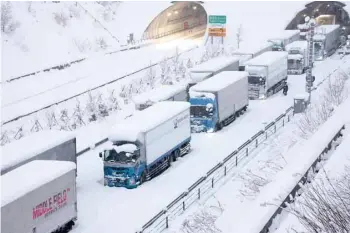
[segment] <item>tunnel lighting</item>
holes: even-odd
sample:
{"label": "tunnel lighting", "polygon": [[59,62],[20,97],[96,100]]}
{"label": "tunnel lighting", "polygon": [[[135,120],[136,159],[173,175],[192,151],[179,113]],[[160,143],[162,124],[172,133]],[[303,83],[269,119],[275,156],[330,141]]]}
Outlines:
{"label": "tunnel lighting", "polygon": [[196,10],[197,8],[197,6],[193,6],[193,10]]}
{"label": "tunnel lighting", "polygon": [[168,17],[172,15],[172,13],[170,11],[167,15]]}
{"label": "tunnel lighting", "polygon": [[178,14],[178,11],[173,12],[176,14]]}

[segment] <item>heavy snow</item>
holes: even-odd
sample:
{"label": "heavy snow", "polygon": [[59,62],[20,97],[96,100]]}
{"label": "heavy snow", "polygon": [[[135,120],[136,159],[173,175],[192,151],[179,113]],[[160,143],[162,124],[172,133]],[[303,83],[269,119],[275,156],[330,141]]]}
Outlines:
{"label": "heavy snow", "polygon": [[14,201],[28,193],[46,184],[71,171],[76,169],[76,164],[72,162],[64,161],[52,161],[36,160],[28,163],[1,176],[1,206],[4,206]]}
{"label": "heavy snow", "polygon": [[[246,208],[237,214],[234,206],[229,207],[226,209],[218,222],[218,226],[225,232],[255,233],[260,232],[291,191],[314,162],[318,158],[334,137],[349,119],[350,99],[343,103],[334,113],[318,130],[311,138],[306,141],[304,145],[295,146],[282,157],[293,158],[277,175],[272,182],[266,185],[263,190],[258,196],[255,201],[246,206]],[[254,224],[251,223],[252,217],[254,220]]]}
{"label": "heavy snow", "polygon": [[1,148],[1,169],[2,171],[9,168],[14,166],[35,156],[59,145],[65,142],[67,142],[75,138],[75,134],[72,132],[59,131],[49,130],[42,131],[36,132],[28,136],[15,141],[9,144],[7,144]]}
{"label": "heavy snow", "polygon": [[213,73],[217,72],[225,67],[229,66],[232,64],[233,64],[238,61],[238,59],[233,57],[225,56],[221,57],[219,57],[211,59],[208,61],[204,63],[198,65],[190,69],[190,72],[193,73]]}
{"label": "heavy snow", "polygon": [[240,71],[223,71],[216,75],[215,75],[209,79],[203,81],[190,88],[190,91],[207,92],[216,92],[221,90],[233,84],[242,79],[247,79],[248,75],[248,72]]}
{"label": "heavy snow", "polygon": [[137,111],[130,117],[121,122],[113,127],[112,131],[108,138],[112,141],[127,141],[134,142],[138,139],[142,141],[139,137],[141,133],[146,133],[150,130],[167,121],[188,110],[189,112],[190,105],[188,102],[166,101],[162,101],[164,102],[159,102],[142,111]]}
{"label": "heavy snow", "polygon": [[252,59],[245,62],[244,65],[249,66],[269,66],[280,60],[284,58],[287,58],[288,54],[287,52],[281,51],[268,51]]}
{"label": "heavy snow", "polygon": [[[292,105],[294,95],[305,90],[305,75],[290,75],[289,86],[289,93],[286,97],[280,93],[261,101],[250,101],[250,107],[245,114],[231,124],[215,134],[204,134],[192,135],[191,144],[192,149],[190,153],[173,164],[171,168],[167,170],[157,177],[133,190],[128,190],[117,188],[103,187],[103,164],[97,153],[103,150],[104,145],[97,147],[93,150],[78,157],[78,207],[81,211],[79,217],[79,226],[71,232],[76,233],[92,233],[104,228],[105,233],[113,232],[112,228],[105,227],[108,222],[113,222],[116,217],[120,223],[118,229],[123,232],[130,233],[138,229],[191,185],[210,169],[253,135],[278,116],[287,108]],[[335,56],[320,62],[316,62],[313,72],[316,78],[315,85],[321,82],[337,69],[349,67],[349,60],[346,56],[341,60]],[[81,135],[92,135],[95,129],[90,130],[86,127],[85,131],[81,131]],[[313,94],[313,100],[317,99],[318,89]],[[285,130],[291,132],[296,126]],[[110,129],[106,126],[105,130],[106,135]],[[85,146],[91,138],[86,138]],[[138,210],[142,205],[142,213]],[[105,200],[97,203],[96,200]],[[231,200],[233,195],[229,194]]]}

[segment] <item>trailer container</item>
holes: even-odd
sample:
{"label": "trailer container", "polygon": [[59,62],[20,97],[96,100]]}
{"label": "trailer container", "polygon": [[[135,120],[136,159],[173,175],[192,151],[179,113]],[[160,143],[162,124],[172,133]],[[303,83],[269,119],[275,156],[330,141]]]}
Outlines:
{"label": "trailer container", "polygon": [[2,175],[18,167],[31,161],[39,159],[44,160],[48,160],[71,161],[76,163],[76,140],[75,135],[70,132],[59,131],[55,130],[44,130],[29,135],[5,145],[2,148],[1,158],[2,162],[1,167],[1,175]]}
{"label": "trailer container", "polygon": [[219,130],[224,126],[229,124],[233,121],[247,109],[249,103],[248,94],[248,73],[243,71],[226,71],[218,74],[209,79],[202,82],[190,88],[191,118],[191,131],[195,133],[198,132],[213,132]]}
{"label": "trailer container", "polygon": [[133,100],[134,101],[136,110],[143,110],[152,105],[155,103],[162,101],[187,101],[188,97],[187,90],[187,85],[183,84],[177,84],[173,85],[163,85],[157,88],[145,93],[143,93],[134,97]]}
{"label": "trailer container", "polygon": [[239,59],[239,69],[240,71],[244,71],[244,63],[247,61],[268,51],[272,51],[272,44],[270,43],[266,43],[265,41],[265,43],[257,45],[252,45],[241,47],[233,52],[232,55],[234,57],[238,59]]}
{"label": "trailer container", "polygon": [[322,60],[329,56],[330,56],[335,53],[335,52],[339,47],[341,43],[340,38],[340,26],[338,25],[320,25],[315,28],[315,34],[313,39],[314,41],[314,58],[317,62],[318,61]]}
{"label": "trailer container", "polygon": [[2,187],[1,192],[1,233],[37,233],[66,232],[71,229],[77,219],[77,204],[76,181],[76,163],[65,161],[53,161],[36,160],[27,163],[1,176]]}
{"label": "trailer container", "polygon": [[284,30],[282,31],[281,31],[277,34],[269,39],[269,40],[267,41],[272,43],[272,51],[285,51],[285,46],[291,43],[300,39],[300,30]]}
{"label": "trailer container", "polygon": [[134,188],[158,174],[170,166],[173,161],[189,152],[191,136],[190,127],[190,104],[187,102],[176,102],[165,101],[157,103],[142,111],[137,112],[133,115],[113,127],[112,132],[109,136],[109,145],[98,155],[104,160],[104,184],[110,186],[114,186],[130,188]]}

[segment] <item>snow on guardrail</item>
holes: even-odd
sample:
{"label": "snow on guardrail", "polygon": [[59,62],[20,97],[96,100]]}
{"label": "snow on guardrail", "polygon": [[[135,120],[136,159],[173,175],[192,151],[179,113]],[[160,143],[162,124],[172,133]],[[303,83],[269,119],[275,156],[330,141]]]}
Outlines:
{"label": "snow on guardrail", "polygon": [[[332,142],[341,136],[341,132],[350,121],[350,98],[336,109],[334,113],[305,144],[291,149],[285,157],[293,157],[293,159],[277,176],[274,181],[267,185],[259,195],[257,199],[253,202],[244,210],[237,215],[230,213],[234,207],[228,208],[218,220],[217,223],[220,229],[226,232],[255,233],[267,232],[272,223],[274,218],[282,211],[283,207],[293,199],[300,188],[306,181],[309,173],[316,165],[323,155],[329,151],[332,147]],[[251,223],[254,218],[254,224]]]}
{"label": "snow on guardrail", "polygon": [[188,208],[190,206],[199,200],[211,194],[211,192],[218,184],[218,182],[233,175],[239,163],[243,162],[264,142],[272,135],[289,123],[294,114],[293,113],[294,108],[290,107],[282,114],[269,124],[265,126],[265,129],[258,132],[229,155],[221,162],[208,171],[204,176],[200,178],[184,192],[162,210],[143,226],[141,230],[136,233],[140,233],[153,232],[151,233],[161,232],[169,227],[171,222],[178,216],[185,212]]}

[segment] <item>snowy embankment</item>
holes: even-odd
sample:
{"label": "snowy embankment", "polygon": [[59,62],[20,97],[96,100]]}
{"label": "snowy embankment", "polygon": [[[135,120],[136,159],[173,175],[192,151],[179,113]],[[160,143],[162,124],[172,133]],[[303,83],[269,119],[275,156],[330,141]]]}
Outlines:
{"label": "snowy embankment", "polygon": [[[316,76],[315,86],[318,86],[317,90],[312,93],[312,108],[304,115],[297,115],[291,124],[279,132],[276,136],[265,142],[266,148],[262,150],[258,150],[257,155],[250,155],[251,158],[258,157],[247,164],[243,168],[239,169],[239,174],[234,175],[235,179],[229,182],[217,191],[213,191],[215,194],[208,199],[200,199],[198,208],[192,207],[175,221],[171,227],[170,232],[177,232],[181,230],[191,232],[216,232],[220,230],[214,225],[215,221],[222,213],[227,206],[232,206],[237,216],[245,209],[248,204],[258,196],[260,191],[269,183],[273,180],[275,175],[285,166],[288,160],[293,160],[293,156],[289,158],[282,156],[292,147],[298,145],[316,129],[323,123],[323,119],[327,119],[329,112],[324,110],[324,98],[330,94],[330,90],[333,90],[338,84],[343,85],[338,78],[342,71],[332,72],[332,85],[319,79],[317,67],[313,71]],[[289,84],[293,91],[290,95],[294,96],[297,93],[301,93],[304,88],[303,83],[301,79],[305,80],[305,75],[299,76],[292,76],[295,80],[291,79]],[[273,107],[278,106],[279,104],[268,101],[266,104]],[[304,128],[305,121],[308,125],[307,130],[302,131],[301,128]],[[327,67],[326,63],[319,63],[323,68]],[[346,84],[347,88],[349,88],[349,83]],[[346,88],[342,93],[346,93]],[[349,66],[343,66],[344,69]],[[300,77],[299,83],[297,77]],[[283,100],[280,96],[278,99]],[[327,106],[333,105],[328,103]],[[213,230],[209,231],[206,228]],[[314,106],[320,106],[319,108]]]}
{"label": "snowy embankment", "polygon": [[[319,129],[313,136],[302,145],[293,147],[290,151],[282,156],[289,158],[286,165],[281,172],[279,172],[272,182],[268,184],[258,196],[255,201],[246,206],[245,210],[241,210],[240,213],[231,210],[236,208],[233,206],[227,208],[217,222],[218,227],[225,232],[258,233],[263,230],[266,231],[271,224],[270,219],[290,194],[311,167],[320,157],[328,146],[344,127],[349,120],[350,110],[350,98],[336,109],[333,114]],[[251,222],[254,218],[254,223]]]}
{"label": "snowy embankment", "polygon": [[[135,39],[141,38],[142,34],[148,25],[157,14],[163,9],[169,6],[168,2],[147,3],[139,2],[9,2],[11,3],[3,2],[2,5],[7,7],[6,14],[9,19],[7,29],[2,38],[2,56],[7,57],[3,60],[2,81],[23,75],[75,60],[88,57],[96,53],[104,53],[117,50],[126,43],[128,33],[134,33]],[[133,14],[138,17],[130,17]]]}
{"label": "snowy embankment", "polygon": [[[314,181],[313,179],[310,185],[306,184],[303,188],[304,192],[307,192],[307,197],[303,192],[301,195],[302,200],[298,199],[301,197],[296,197],[294,201],[295,204],[291,204],[281,213],[281,217],[274,226],[270,228],[270,231],[276,233],[287,233],[292,231],[305,232],[306,230],[297,217],[292,213],[301,209],[304,208],[312,212],[312,206],[305,207],[306,203],[318,204],[316,200],[311,200],[308,203],[308,198],[315,196],[309,192],[314,192],[323,196],[319,200],[322,204],[327,204],[324,198],[328,195],[328,190],[334,191],[334,188],[338,189],[337,192],[344,191],[337,188],[343,189],[336,184],[341,184],[344,180],[344,175],[348,177],[350,162],[350,129],[349,131],[350,124],[348,123],[345,130],[343,132],[343,136],[341,144],[336,149],[326,163],[319,169],[319,173],[315,175]],[[318,224],[321,225],[317,216],[304,215],[313,220]],[[339,207],[335,209],[339,212]],[[329,224],[324,223],[324,227]],[[342,207],[348,208],[348,206],[344,206]],[[337,219],[341,221],[341,217]],[[349,191],[345,185],[346,190]]]}

